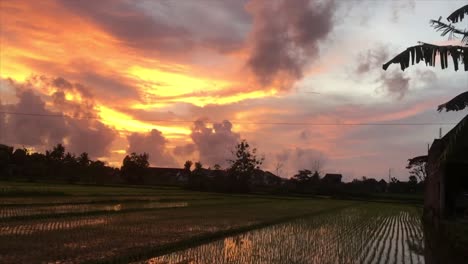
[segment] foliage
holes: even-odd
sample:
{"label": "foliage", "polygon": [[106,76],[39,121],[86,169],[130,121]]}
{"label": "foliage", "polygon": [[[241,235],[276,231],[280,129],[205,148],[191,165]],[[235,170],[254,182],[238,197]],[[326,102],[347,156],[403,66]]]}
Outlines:
{"label": "foliage", "polygon": [[305,169],[303,170],[299,170],[298,173],[293,176],[293,179],[297,180],[299,182],[304,183],[309,182],[312,177],[312,172],[309,170]]}
{"label": "foliage", "polygon": [[[464,64],[464,71],[468,71],[468,29],[461,30],[450,24],[443,23],[439,17],[439,20],[431,20],[430,23],[437,31],[442,31],[442,36],[449,35],[449,39],[459,35],[462,35],[461,43],[466,45],[461,46],[445,45],[444,46],[425,43],[408,48],[383,65],[383,69],[386,70],[390,64],[395,63],[400,64],[401,69],[404,70],[410,66],[410,61],[413,66],[415,62],[425,61],[426,65],[435,66],[436,58],[438,54],[442,70],[448,67],[449,56],[451,56],[455,71],[458,71],[460,62]],[[455,132],[449,135],[449,141],[440,158],[441,162],[445,160],[456,152],[457,146],[457,142],[460,137],[468,135],[466,121],[466,116],[458,125]],[[442,111],[444,108],[448,111],[458,111],[464,109],[468,104],[468,94],[466,92],[457,96],[448,102],[438,106],[438,112]],[[461,22],[468,13],[468,4],[458,9],[448,16],[447,21],[454,23]]]}
{"label": "foliage", "polygon": [[195,161],[194,168],[195,166],[194,171],[200,171],[203,167],[202,163],[199,161],[197,162],[196,163]]}
{"label": "foliage", "polygon": [[422,43],[419,45],[413,46],[408,48],[383,65],[383,69],[386,71],[390,64],[400,64],[401,70],[404,70],[410,66],[410,62],[412,66],[413,65],[423,61],[429,66],[435,66],[436,58],[438,54],[440,58],[441,69],[444,69],[448,67],[448,60],[449,54],[452,58],[454,67],[456,71],[459,69],[459,64],[461,61],[464,65],[464,70],[468,72],[468,47],[448,45],[446,46],[439,46],[431,44],[426,43]]}
{"label": "foliage", "polygon": [[139,184],[143,183],[143,179],[146,172],[146,170],[149,166],[149,157],[148,153],[138,154],[134,152],[124,158],[123,163],[121,170],[122,177],[128,182],[126,183],[135,184]]}
{"label": "foliage", "polygon": [[94,161],[90,159],[87,153],[83,153],[76,157],[73,153],[66,152],[65,148],[62,144],[58,144],[51,150],[47,150],[44,154],[36,152],[30,153],[26,148],[16,148],[0,145],[0,178],[5,179],[19,179],[33,181],[57,181],[73,183],[81,182],[82,183],[113,183],[116,178],[116,172],[113,168],[107,167],[102,161]]}
{"label": "foliage", "polygon": [[189,160],[187,160],[184,164],[184,169],[185,171],[190,172],[191,168],[193,164],[193,162]]}
{"label": "foliage", "polygon": [[447,19],[451,22],[454,23],[458,23],[456,22],[462,21],[465,15],[468,15],[468,5],[466,5],[462,7],[453,12],[451,15],[449,15]]}
{"label": "foliage", "polygon": [[428,174],[427,161],[428,163],[428,156],[419,156],[408,160],[409,161],[408,165],[406,168],[410,170],[409,172],[411,176],[415,176],[414,177],[421,182],[425,182],[426,179]]}
{"label": "foliage", "polygon": [[249,192],[249,182],[256,172],[260,167],[263,162],[263,158],[257,157],[257,149],[255,148],[251,149],[250,146],[246,140],[242,140],[241,142],[237,144],[234,153],[234,160],[229,160],[230,166],[228,172],[232,189],[232,191],[237,192]]}
{"label": "foliage", "polygon": [[468,105],[468,92],[465,92],[455,97],[449,101],[445,103],[438,106],[438,111],[441,112],[444,108],[447,112],[450,111],[459,111],[465,109]]}
{"label": "foliage", "polygon": [[[26,149],[21,148],[15,149],[11,147],[0,145],[0,179],[13,179],[35,181],[47,181],[77,183],[106,184],[118,184],[122,183],[151,185],[165,183],[183,186],[193,190],[215,192],[256,192],[280,194],[308,194],[340,196],[344,194],[369,193],[380,193],[386,190],[386,182],[382,183],[370,178],[362,181],[356,180],[351,183],[342,183],[341,178],[329,177],[320,178],[320,172],[306,169],[300,171],[290,179],[281,178],[270,172],[259,169],[264,159],[257,157],[257,149],[252,149],[246,141],[242,141],[237,145],[231,165],[228,169],[224,170],[214,165],[215,170],[203,168],[202,162],[196,162],[193,171],[186,170],[194,165],[191,160],[185,163],[185,169],[172,169],[168,172],[159,172],[166,168],[149,168],[148,154],[142,154],[132,153],[124,158],[120,170],[108,166],[102,161],[90,159],[86,152],[76,156],[72,153],[66,151],[63,145],[59,144],[45,154],[37,153],[31,153]],[[392,188],[396,192],[403,193],[411,189],[404,187],[409,184],[401,181],[398,188]],[[164,173],[164,181],[155,180],[160,173]],[[317,168],[317,162],[311,162],[310,167]]]}

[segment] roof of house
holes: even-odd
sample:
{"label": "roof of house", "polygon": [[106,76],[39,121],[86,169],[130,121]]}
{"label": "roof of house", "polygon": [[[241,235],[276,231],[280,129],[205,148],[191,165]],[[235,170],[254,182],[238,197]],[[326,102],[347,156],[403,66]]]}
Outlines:
{"label": "roof of house", "polygon": [[163,174],[172,173],[176,174],[177,173],[185,171],[183,170],[185,169],[177,168],[173,168],[155,167],[149,167],[148,170],[153,173],[158,174]]}
{"label": "roof of house", "polygon": [[341,174],[335,174],[329,173],[331,174],[326,174],[322,179],[322,181],[327,182],[341,182],[342,176]]}
{"label": "roof of house", "polygon": [[342,174],[327,173],[324,177],[324,178],[327,177],[340,177],[341,179],[342,175]]}

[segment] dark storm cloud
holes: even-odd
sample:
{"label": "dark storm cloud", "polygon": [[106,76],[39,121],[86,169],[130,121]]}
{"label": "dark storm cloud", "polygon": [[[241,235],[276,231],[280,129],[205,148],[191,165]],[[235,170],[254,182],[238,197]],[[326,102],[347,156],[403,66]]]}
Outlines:
{"label": "dark storm cloud", "polygon": [[388,59],[390,55],[388,49],[382,46],[380,46],[374,49],[370,49],[365,52],[360,53],[357,60],[358,64],[355,70],[356,74],[366,74],[377,69],[377,70],[381,70],[381,65],[385,63]]}
{"label": "dark storm cloud", "polygon": [[129,80],[117,75],[106,75],[100,74],[93,72],[81,71],[77,76],[80,81],[84,83],[88,86],[93,87],[93,90],[97,97],[105,101],[111,102],[114,101],[136,100],[140,100],[140,97],[138,93],[138,88],[132,85]]}
{"label": "dark storm cloud", "polygon": [[[8,115],[5,125],[6,143],[42,149],[49,148],[58,143],[65,143],[67,150],[74,153],[88,152],[92,158],[108,155],[110,145],[116,136],[116,132],[99,121],[88,117],[96,117],[93,99],[90,93],[85,92],[83,86],[72,83],[62,78],[49,78],[42,76],[36,76],[21,84],[12,81],[8,82],[17,94],[17,103],[2,106],[9,112],[20,113]],[[66,100],[65,91],[79,93],[81,89],[84,94],[80,94],[83,99],[82,103]],[[43,98],[34,91],[41,90],[40,86],[44,85],[55,89],[51,97]],[[50,107],[46,106],[45,99],[50,99]],[[42,116],[23,115],[21,114],[33,114]]]}
{"label": "dark storm cloud", "polygon": [[147,133],[134,133],[130,134],[127,138],[129,145],[127,151],[128,154],[133,152],[138,153],[148,153],[151,165],[155,166],[159,166],[170,167],[177,166],[177,164],[173,157],[166,148],[167,141],[160,131],[154,129]]}
{"label": "dark storm cloud", "polygon": [[90,2],[85,0],[70,1],[66,0],[62,0],[61,3],[70,10],[75,13],[94,22],[99,26],[125,43],[136,48],[170,50],[181,50],[189,47],[192,43],[185,41],[181,41],[180,37],[188,33],[183,28],[175,27],[168,24],[159,23],[141,11],[128,1],[118,0],[103,0]]}
{"label": "dark storm cloud", "polygon": [[427,69],[421,70],[416,70],[411,73],[413,74],[406,74],[397,69],[395,69],[390,71],[381,73],[380,77],[381,87],[385,90],[387,94],[399,100],[403,99],[408,93],[411,87],[415,85],[422,85],[426,87],[431,87],[437,80],[436,74],[432,71]]}
{"label": "dark storm cloud", "polygon": [[200,155],[200,161],[209,166],[213,166],[215,163],[225,167],[227,163],[227,159],[231,158],[232,154],[231,152],[240,138],[240,134],[236,133],[232,131],[232,124],[226,120],[221,123],[214,123],[211,127],[207,127],[203,121],[199,120],[194,123],[192,130],[191,137]]}
{"label": "dark storm cloud", "polygon": [[410,79],[409,77],[405,77],[401,72],[397,71],[393,71],[388,74],[383,74],[381,77],[382,85],[383,87],[389,95],[394,97],[400,100],[404,98],[409,89],[410,83]]}
{"label": "dark storm cloud", "polygon": [[68,120],[69,129],[68,142],[67,146],[70,151],[76,153],[88,152],[91,157],[103,157],[109,154],[111,144],[116,137],[117,133],[112,129],[97,120]]}
{"label": "dark storm cloud", "polygon": [[277,1],[252,1],[249,5],[249,9],[254,17],[253,42],[253,49],[247,63],[262,84],[268,84],[277,78],[285,79],[290,81],[298,79],[302,77],[304,68],[319,55],[319,42],[325,39],[332,30],[334,25],[333,20],[335,5],[334,1],[327,1],[323,2],[317,1],[301,0],[293,1],[279,0]]}
{"label": "dark storm cloud", "polygon": [[247,31],[249,18],[244,9],[245,1],[146,1],[102,0],[93,2],[80,0],[73,1],[61,0],[62,4],[71,11],[91,21],[101,28],[108,32],[126,45],[131,47],[148,51],[154,51],[163,55],[167,53],[175,53],[189,50],[198,45],[213,47],[219,50],[227,50],[239,48]]}
{"label": "dark storm cloud", "polygon": [[[49,117],[39,118],[34,116],[16,115],[8,115],[6,126],[7,143],[11,142],[12,143],[21,145],[39,147],[52,145],[58,143],[62,143],[69,131],[66,120],[62,117]],[[31,113],[41,115],[59,115],[60,113],[47,110],[44,101],[30,89],[17,90],[18,103],[12,105],[8,105],[5,107],[9,112],[22,113]]]}

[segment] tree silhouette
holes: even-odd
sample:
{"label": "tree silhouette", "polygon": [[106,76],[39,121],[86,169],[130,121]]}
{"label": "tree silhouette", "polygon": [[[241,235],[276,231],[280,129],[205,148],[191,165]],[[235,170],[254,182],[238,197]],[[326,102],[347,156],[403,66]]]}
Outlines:
{"label": "tree silhouette", "polygon": [[428,157],[426,156],[419,156],[408,160],[410,162],[406,168],[410,170],[409,172],[411,176],[415,176],[420,182],[425,182],[426,179],[428,174],[427,169],[427,165]]}
{"label": "tree silhouette", "polygon": [[89,156],[87,152],[83,152],[77,159],[78,164],[83,167],[86,167],[90,165],[91,161],[89,158]]}
{"label": "tree silhouette", "polygon": [[256,171],[260,169],[260,165],[263,163],[263,159],[256,156],[257,149],[251,149],[250,146],[246,140],[242,140],[241,142],[236,145],[235,150],[233,154],[235,159],[227,161],[231,164],[228,170],[229,176],[232,182],[233,186],[233,191],[245,192],[249,192],[249,181]]}
{"label": "tree silhouette", "polygon": [[199,171],[203,168],[203,164],[199,161],[197,162],[195,162],[194,167],[194,171]]}
{"label": "tree silhouette", "polygon": [[[436,45],[422,42],[418,45],[410,47],[405,50],[383,65],[383,69],[386,71],[390,64],[398,63],[403,71],[411,65],[424,61],[429,66],[435,66],[436,58],[438,55],[440,62],[441,68],[446,69],[449,63],[449,56],[451,57],[455,71],[458,71],[460,63],[464,64],[464,71],[468,71],[468,29],[462,30],[457,28],[453,24],[461,22],[468,13],[468,4],[453,12],[447,18],[450,24],[445,23],[441,21],[441,17],[437,20],[430,20],[430,23],[443,37],[448,35],[449,39],[461,37],[461,45]],[[468,135],[468,114],[461,121],[454,132],[450,137],[448,143],[441,156],[441,159],[444,160],[456,151],[456,142],[459,137]],[[440,112],[445,109],[447,111],[459,111],[465,109],[468,105],[468,92],[464,92],[449,101],[438,106],[438,111]]]}
{"label": "tree silhouette", "polygon": [[149,160],[149,155],[146,153],[140,154],[132,153],[126,156],[123,161],[123,164],[121,168],[121,172],[124,179],[129,183],[134,184],[138,183],[139,184],[143,183],[143,177],[149,165],[148,158]]}
{"label": "tree silhouette", "polygon": [[64,159],[65,155],[65,147],[61,144],[56,144],[58,145],[54,146],[52,151],[46,151],[46,156],[52,160],[55,161],[61,161]]}
{"label": "tree silhouette", "polygon": [[298,173],[293,176],[293,180],[294,179],[301,183],[305,183],[310,181],[312,177],[312,172],[309,170],[305,169],[303,170],[299,170]]}
{"label": "tree silhouette", "polygon": [[192,171],[191,170],[191,168],[193,164],[193,162],[189,160],[187,160],[184,164],[184,170],[188,172]]}

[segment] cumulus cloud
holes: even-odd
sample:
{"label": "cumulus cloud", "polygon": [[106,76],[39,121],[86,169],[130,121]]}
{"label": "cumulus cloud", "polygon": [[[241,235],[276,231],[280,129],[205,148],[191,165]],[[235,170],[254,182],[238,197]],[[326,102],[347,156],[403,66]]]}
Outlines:
{"label": "cumulus cloud", "polygon": [[283,86],[302,77],[304,68],[319,55],[319,42],[327,37],[333,28],[333,17],[335,6],[335,1],[324,1],[326,2],[305,0],[291,1],[284,0],[272,1],[263,1],[255,0],[248,4],[248,10],[252,13],[254,20],[252,35],[252,49],[247,64],[251,69],[261,83],[265,85],[269,84],[281,77]]}
{"label": "cumulus cloud", "polygon": [[[67,125],[66,120],[62,117],[45,117],[48,115],[59,115],[59,113],[50,111],[46,108],[45,102],[29,88],[24,90],[19,90],[17,95],[18,101],[16,104],[5,106],[8,112],[20,113],[17,115],[8,115],[6,121],[7,134],[8,143],[37,147],[48,146],[58,143],[62,143],[69,131]],[[44,115],[43,118],[34,116],[22,115],[23,114],[29,114]]]}
{"label": "cumulus cloud", "polygon": [[77,153],[88,152],[91,157],[105,157],[109,155],[110,147],[117,135],[116,131],[97,120],[68,120],[69,130],[68,141],[67,146],[71,152]]}
{"label": "cumulus cloud", "polygon": [[[115,131],[93,118],[97,116],[92,95],[82,85],[73,83],[61,78],[51,78],[43,76],[35,76],[23,83],[9,81],[9,86],[16,91],[17,102],[13,104],[3,105],[4,110],[17,114],[9,114],[4,121],[5,144],[22,145],[42,150],[62,142],[70,152],[75,153],[88,152],[90,156],[94,158],[108,155],[110,146],[116,135]],[[72,101],[66,99],[65,93],[70,93],[81,98],[81,102]],[[51,96],[40,96],[51,92]]]}
{"label": "cumulus cloud", "polygon": [[151,165],[155,166],[172,167],[178,165],[174,158],[166,148],[167,141],[161,132],[153,128],[149,133],[134,133],[130,134],[127,138],[129,146],[128,145],[127,153],[148,153]]}
{"label": "cumulus cloud", "polygon": [[173,151],[174,155],[185,157],[187,157],[193,154],[196,150],[196,145],[194,144],[185,144],[187,145],[180,146],[176,146]]}
{"label": "cumulus cloud", "polygon": [[200,161],[205,164],[211,166],[215,164],[219,164],[224,168],[227,164],[227,159],[231,158],[232,153],[231,152],[240,138],[240,134],[232,131],[232,124],[226,120],[221,123],[214,123],[211,127],[207,127],[203,121],[199,120],[194,123],[192,130],[191,137],[200,155]]}

